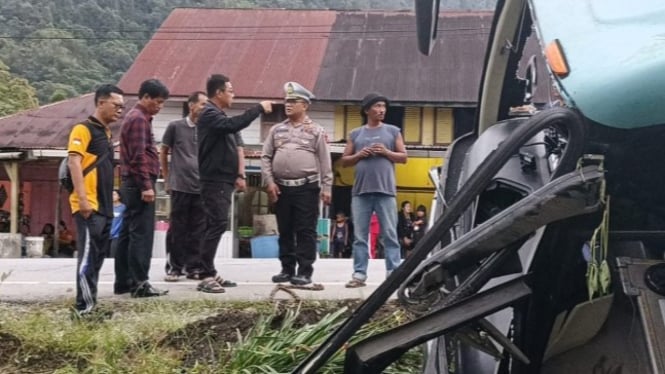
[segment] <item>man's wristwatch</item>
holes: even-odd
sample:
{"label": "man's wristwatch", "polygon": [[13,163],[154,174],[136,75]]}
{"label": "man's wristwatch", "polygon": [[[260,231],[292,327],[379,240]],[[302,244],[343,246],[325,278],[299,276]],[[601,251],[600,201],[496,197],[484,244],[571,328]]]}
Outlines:
{"label": "man's wristwatch", "polygon": [[240,174],[238,174],[237,177],[238,178],[245,180],[246,180],[246,175]]}

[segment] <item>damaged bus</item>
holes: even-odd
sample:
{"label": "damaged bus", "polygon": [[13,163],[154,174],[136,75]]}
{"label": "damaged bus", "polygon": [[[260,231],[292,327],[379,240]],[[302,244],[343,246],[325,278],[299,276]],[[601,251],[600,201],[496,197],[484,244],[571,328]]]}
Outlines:
{"label": "damaged bus", "polygon": [[[509,373],[665,373],[665,112],[665,3],[660,1],[580,0],[498,0],[487,48],[474,131],[455,140],[447,152],[440,177],[434,223],[407,260],[316,350],[293,371],[314,374],[335,353],[346,347],[345,373],[380,373],[409,349],[420,346],[424,352],[423,373],[448,374]],[[347,347],[345,343],[395,291],[402,305],[417,317],[405,324]],[[415,0],[419,50],[429,55],[440,27],[438,0]],[[540,108],[532,99],[543,89],[555,99]],[[523,53],[530,37],[538,43],[538,54],[533,59]],[[546,76],[538,76],[538,60],[546,66]]]}

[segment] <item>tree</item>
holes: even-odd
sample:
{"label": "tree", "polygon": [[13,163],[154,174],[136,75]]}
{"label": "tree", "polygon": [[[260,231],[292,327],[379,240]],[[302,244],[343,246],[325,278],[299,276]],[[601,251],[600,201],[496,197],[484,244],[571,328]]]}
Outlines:
{"label": "tree", "polygon": [[[45,103],[89,92],[102,82],[115,83],[129,67],[140,50],[175,7],[240,8],[255,8],[259,7],[297,9],[311,8],[336,9],[413,9],[413,0],[179,0],[20,0],[1,0],[2,8],[0,15],[0,57],[7,65],[16,78],[24,78],[35,88],[40,102]],[[495,6],[496,0],[441,0],[441,9],[490,9]]]}
{"label": "tree", "polygon": [[0,117],[12,114],[22,110],[38,107],[38,102],[35,89],[25,79],[19,78],[11,74],[8,67],[4,63],[0,61]]}

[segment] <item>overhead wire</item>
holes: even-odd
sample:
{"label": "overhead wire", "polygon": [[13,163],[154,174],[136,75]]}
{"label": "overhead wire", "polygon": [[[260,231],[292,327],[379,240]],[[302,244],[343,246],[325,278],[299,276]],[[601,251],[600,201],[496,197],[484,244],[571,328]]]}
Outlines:
{"label": "overhead wire", "polygon": [[[340,39],[353,39],[348,37],[337,37],[337,35],[346,34],[358,34],[358,38],[365,38],[370,37],[386,39],[409,38],[415,38],[415,30],[371,31],[346,32],[324,31],[306,33],[293,31],[262,33],[253,32],[233,33],[222,35],[218,32],[182,32],[173,34],[194,34],[198,37],[165,37],[164,33],[158,30],[150,37],[94,36],[32,36],[0,35],[0,39],[11,40],[115,40],[136,41],[140,40],[185,41],[199,41],[203,40],[220,41],[264,40],[268,41],[275,40]],[[473,32],[460,32],[455,35],[462,36],[473,36],[489,34],[489,30],[478,29]],[[256,37],[257,34],[270,34],[272,37]],[[382,35],[388,33],[389,35]]]}
{"label": "overhead wire", "polygon": [[[136,29],[128,31],[121,29],[105,29],[104,33],[136,33],[140,32],[153,33],[153,37],[137,37],[103,36],[97,35],[91,36],[83,36],[69,35],[65,36],[51,35],[45,36],[23,35],[0,35],[0,39],[20,40],[148,40],[242,40],[317,39],[334,39],[336,35],[345,35],[356,34],[365,36],[369,35],[387,38],[398,37],[415,37],[415,28],[395,29],[372,29],[350,30],[330,30],[328,25],[314,26],[324,29],[304,31],[300,29],[304,26],[287,25],[283,26],[260,25],[258,26],[230,27],[204,27],[180,28],[162,27],[153,31]],[[477,27],[463,27],[459,28],[440,28],[437,32],[459,35],[480,35],[489,33],[489,28]],[[99,30],[80,28],[47,28],[41,30],[52,31],[71,31],[90,32],[98,34]],[[169,37],[164,37],[170,34],[182,36],[192,34],[196,34],[197,38]],[[258,38],[254,35],[268,34],[275,37],[265,38]],[[279,27],[284,30],[267,30],[273,27]],[[238,31],[237,28],[246,28],[251,30],[245,31]],[[384,37],[384,34],[389,34],[389,37]],[[222,31],[214,31],[213,28]]]}
{"label": "overhead wire", "polygon": [[[250,29],[258,29],[281,28],[289,27],[298,28],[331,28],[331,23],[321,24],[307,24],[303,25],[281,24],[272,25],[268,24],[254,25],[206,26],[162,26],[157,29],[162,30],[167,30],[172,29],[189,31],[193,29],[232,29],[232,30],[249,28]],[[129,32],[151,32],[151,29],[130,28],[126,29],[120,28],[104,28],[96,27],[93,31],[106,31]],[[75,27],[45,27],[44,30],[65,31],[71,30],[74,31],[78,30],[83,31],[91,31],[92,29],[80,26]],[[411,31],[415,31],[414,22],[396,23],[392,22],[388,25],[391,27],[398,26],[408,26]],[[479,27],[460,27],[458,28],[438,29],[439,31],[468,30],[475,30]],[[346,24],[343,26],[347,28],[360,27],[366,27],[367,23],[359,23],[357,24]],[[339,30],[336,32],[344,32],[344,30]]]}

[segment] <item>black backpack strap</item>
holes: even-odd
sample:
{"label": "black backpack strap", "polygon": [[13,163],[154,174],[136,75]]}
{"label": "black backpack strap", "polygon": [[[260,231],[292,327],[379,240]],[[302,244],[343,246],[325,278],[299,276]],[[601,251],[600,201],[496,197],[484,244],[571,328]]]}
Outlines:
{"label": "black backpack strap", "polygon": [[100,163],[105,160],[109,156],[110,152],[107,152],[100,157],[99,157],[90,165],[86,167],[83,171],[83,175],[84,177],[88,174],[94,169],[95,169],[98,163]]}
{"label": "black backpack strap", "polygon": [[[85,168],[84,168],[82,173],[84,177],[97,167],[98,164],[102,162],[107,159],[112,151],[111,152],[107,152],[102,155],[96,159],[93,163]],[[84,124],[88,127],[88,129],[92,136],[92,132],[90,120],[86,120]]]}

